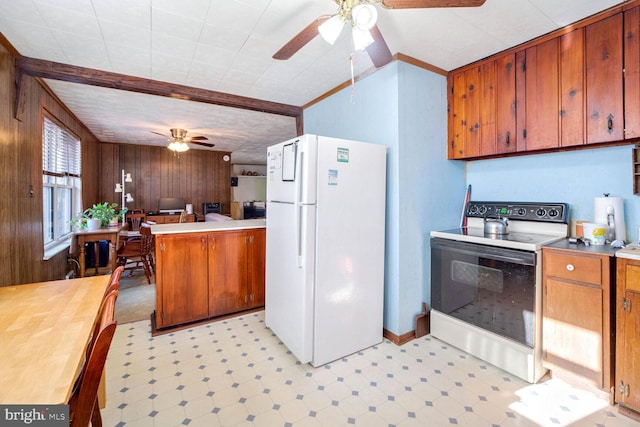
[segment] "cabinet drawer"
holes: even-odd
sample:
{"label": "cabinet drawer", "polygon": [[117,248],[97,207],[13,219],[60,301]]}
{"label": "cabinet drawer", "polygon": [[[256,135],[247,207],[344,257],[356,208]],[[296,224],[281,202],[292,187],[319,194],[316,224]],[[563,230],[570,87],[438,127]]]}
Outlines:
{"label": "cabinet drawer", "polygon": [[165,224],[174,223],[179,223],[180,217],[181,216],[177,215],[175,216],[167,216],[164,218],[164,222]]}
{"label": "cabinet drawer", "polygon": [[543,266],[546,276],[551,276],[601,286],[602,280],[602,262],[601,258],[591,257],[569,254],[561,252],[550,251],[545,253],[543,260]]}

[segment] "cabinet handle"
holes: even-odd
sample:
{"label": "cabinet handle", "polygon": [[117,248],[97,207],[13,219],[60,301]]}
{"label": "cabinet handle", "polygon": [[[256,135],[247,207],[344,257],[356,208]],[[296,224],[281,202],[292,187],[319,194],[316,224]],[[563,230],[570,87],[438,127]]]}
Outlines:
{"label": "cabinet handle", "polygon": [[567,270],[570,271],[574,271],[575,268],[574,265],[570,264],[567,264],[566,267]]}
{"label": "cabinet handle", "polygon": [[212,250],[214,250],[216,246],[216,238],[214,237],[210,238],[212,239]]}
{"label": "cabinet handle", "polygon": [[207,248],[207,239],[205,237],[201,238],[201,240],[202,250],[206,250]]}
{"label": "cabinet handle", "polygon": [[613,116],[610,114],[607,119],[607,125],[608,133],[610,133],[610,135],[613,131]]}
{"label": "cabinet handle", "polygon": [[506,135],[506,141],[505,141],[507,146],[510,145],[510,132],[507,132]]}

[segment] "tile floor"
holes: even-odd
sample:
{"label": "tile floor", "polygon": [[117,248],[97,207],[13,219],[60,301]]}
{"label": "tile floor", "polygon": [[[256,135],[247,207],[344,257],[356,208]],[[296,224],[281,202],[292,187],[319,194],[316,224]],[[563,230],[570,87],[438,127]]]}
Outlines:
{"label": "tile floor", "polygon": [[387,341],[358,353],[318,368],[300,364],[264,325],[264,312],[258,312],[151,338],[149,320],[119,325],[107,361],[108,406],[102,411],[104,426],[296,426],[468,426],[636,426],[640,425],[593,395],[554,379],[531,385],[436,339],[427,336],[399,346]]}

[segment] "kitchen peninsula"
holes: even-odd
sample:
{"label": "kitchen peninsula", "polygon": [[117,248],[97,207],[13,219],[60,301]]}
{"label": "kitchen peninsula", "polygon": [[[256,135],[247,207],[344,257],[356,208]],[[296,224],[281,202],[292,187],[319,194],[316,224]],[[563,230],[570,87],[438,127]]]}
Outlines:
{"label": "kitchen peninsula", "polygon": [[161,330],[224,315],[252,309],[264,306],[266,223],[264,219],[204,222],[152,225],[152,233],[156,239],[155,249],[156,257],[156,309],[152,317],[152,330]]}

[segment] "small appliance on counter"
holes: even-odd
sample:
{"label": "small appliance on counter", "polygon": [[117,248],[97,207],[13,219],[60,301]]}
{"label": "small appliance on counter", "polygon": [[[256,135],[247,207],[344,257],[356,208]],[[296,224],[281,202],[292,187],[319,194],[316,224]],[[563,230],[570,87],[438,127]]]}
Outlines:
{"label": "small appliance on counter", "polygon": [[[594,224],[606,224],[606,241],[613,242],[617,240],[624,242],[626,239],[626,230],[624,216],[623,198],[619,197],[609,197],[609,193],[604,193],[602,197],[596,197],[594,200]],[[585,238],[587,236],[585,229]]]}

